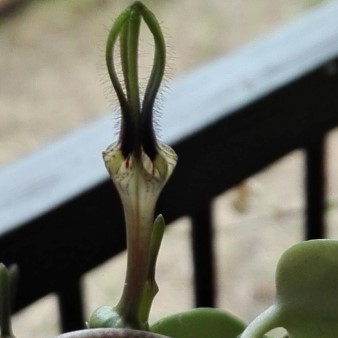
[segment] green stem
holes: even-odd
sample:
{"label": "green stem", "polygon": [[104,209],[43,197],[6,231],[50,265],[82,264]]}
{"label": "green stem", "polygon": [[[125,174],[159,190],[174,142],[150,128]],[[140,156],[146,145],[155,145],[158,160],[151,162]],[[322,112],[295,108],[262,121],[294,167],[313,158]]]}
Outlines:
{"label": "green stem", "polygon": [[162,240],[164,234],[165,226],[164,216],[160,215],[155,219],[151,236],[150,249],[149,261],[148,274],[146,284],[144,289],[142,302],[140,308],[139,315],[142,322],[147,322],[148,320],[151,307],[153,300],[156,295],[158,291],[158,286],[156,282],[155,277],[156,263]]}
{"label": "green stem", "polygon": [[120,300],[116,308],[121,317],[132,327],[138,329],[147,329],[147,322],[142,321],[145,318],[140,318],[140,310],[142,306],[144,291],[148,276],[149,261],[151,246],[151,236],[154,211],[154,204],[148,205],[141,200],[138,189],[137,181],[135,185],[136,190],[134,202],[132,204],[128,201],[124,201],[124,210],[127,233],[127,270],[124,289]]}

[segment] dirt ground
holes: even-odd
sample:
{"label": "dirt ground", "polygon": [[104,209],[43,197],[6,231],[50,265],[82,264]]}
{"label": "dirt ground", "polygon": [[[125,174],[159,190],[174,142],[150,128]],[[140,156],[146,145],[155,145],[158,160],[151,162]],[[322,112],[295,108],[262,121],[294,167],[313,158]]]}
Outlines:
{"label": "dirt ground", "polygon": [[[0,19],[0,164],[4,165],[40,148],[45,144],[105,112],[114,102],[105,73],[103,52],[106,35],[112,19],[131,1],[87,0],[32,1],[21,10],[10,16]],[[290,245],[301,239],[303,219],[302,194],[302,176],[303,154],[298,150],[247,181],[244,191],[239,188],[226,193],[214,201],[215,240],[216,248],[219,306],[228,309],[247,320],[251,319],[271,303],[274,293],[274,267],[281,253]],[[158,16],[164,28],[169,47],[169,62],[168,79],[172,78],[218,55],[223,54],[287,22],[320,1],[300,0],[211,0],[207,1],[195,0],[144,1]],[[191,279],[192,275],[189,236],[189,219],[181,219],[168,229],[159,258],[157,277],[161,293],[156,297],[151,320],[176,311],[181,311],[192,306]],[[113,304],[118,300],[124,279],[125,253],[84,277],[87,313],[103,304]],[[14,325],[17,336],[47,337],[57,333],[56,300],[52,295],[15,316]],[[337,237],[337,232],[332,225],[337,221],[338,173],[337,155],[338,135],[335,131],[328,139],[328,175],[329,197],[327,216],[331,237]]]}

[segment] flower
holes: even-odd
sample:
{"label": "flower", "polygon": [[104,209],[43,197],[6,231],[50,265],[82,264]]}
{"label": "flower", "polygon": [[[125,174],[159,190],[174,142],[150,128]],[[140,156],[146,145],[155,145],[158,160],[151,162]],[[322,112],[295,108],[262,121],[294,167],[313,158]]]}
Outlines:
{"label": "flower", "polygon": [[[164,221],[161,215],[154,221],[155,206],[160,193],[175,168],[177,157],[174,151],[167,145],[157,140],[153,125],[153,112],[155,100],[162,80],[165,68],[165,44],[159,23],[153,14],[141,2],[137,1],[120,14],[114,23],[108,37],[106,53],[106,59],[108,72],[119,101],[121,109],[121,124],[119,138],[103,152],[103,157],[106,167],[122,201],[126,225],[128,258],[125,286],[120,300],[117,306],[113,308],[98,309],[92,316],[93,320],[89,322],[89,327],[93,322],[95,327],[106,326],[126,326],[138,329],[148,329],[148,316],[153,298],[157,292],[157,287],[154,274],[156,260],[164,229]],[[138,44],[141,20],[143,19],[154,38],[155,47],[153,64],[143,98],[141,103],[138,79]],[[119,82],[114,63],[114,48],[119,37],[120,41],[120,54],[124,85]]]}

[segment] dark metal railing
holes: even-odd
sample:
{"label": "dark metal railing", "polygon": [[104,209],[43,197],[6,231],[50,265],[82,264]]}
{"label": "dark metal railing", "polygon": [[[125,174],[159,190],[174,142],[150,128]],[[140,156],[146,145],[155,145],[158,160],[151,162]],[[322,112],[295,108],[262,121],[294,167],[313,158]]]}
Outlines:
{"label": "dark metal railing", "polygon": [[[195,276],[195,289],[196,305],[213,306],[216,294],[213,276],[213,232],[211,214],[211,200],[216,196],[295,149],[303,148],[306,153],[306,221],[304,238],[325,237],[325,224],[323,220],[323,208],[325,197],[325,134],[338,125],[338,75],[334,67],[338,57],[338,2],[334,1],[308,12],[301,18],[266,37],[247,46],[236,52],[207,64],[173,82],[172,91],[164,105],[163,120],[164,139],[174,147],[179,157],[178,165],[159,202],[158,208],[165,216],[168,223],[182,216],[190,216],[192,220],[192,245]],[[83,327],[81,280],[83,274],[121,251],[125,248],[125,238],[120,201],[103,167],[99,154],[111,141],[110,117],[106,115],[98,120],[47,146],[37,153],[0,170],[0,258],[5,264],[18,263],[21,272],[16,305],[17,310],[52,292],[58,294],[63,331]]]}
{"label": "dark metal railing", "polygon": [[306,221],[305,238],[307,239],[324,238],[326,232],[324,219],[325,201],[325,137],[324,135],[308,144],[305,150],[306,154],[305,186],[306,192],[305,194],[306,198]]}

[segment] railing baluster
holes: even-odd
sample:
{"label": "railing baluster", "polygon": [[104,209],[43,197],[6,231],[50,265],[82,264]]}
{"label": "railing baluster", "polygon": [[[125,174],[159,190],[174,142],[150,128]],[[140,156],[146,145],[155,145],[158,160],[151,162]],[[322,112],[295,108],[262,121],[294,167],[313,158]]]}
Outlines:
{"label": "railing baluster", "polygon": [[323,136],[305,148],[306,156],[305,188],[306,194],[306,224],[305,235],[306,239],[324,238],[326,234],[324,215],[325,209],[325,134]]}
{"label": "railing baluster", "polygon": [[205,208],[200,210],[192,216],[192,242],[193,258],[195,290],[195,305],[198,307],[213,307],[215,304],[215,293],[214,270],[213,234],[213,228],[212,221],[211,208],[209,205]]}
{"label": "railing baluster", "polygon": [[80,329],[84,327],[83,305],[81,285],[79,280],[72,281],[67,281],[67,285],[58,292],[59,309],[60,313],[61,327],[62,332],[66,332]]}

